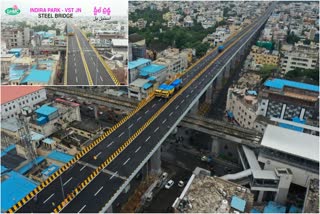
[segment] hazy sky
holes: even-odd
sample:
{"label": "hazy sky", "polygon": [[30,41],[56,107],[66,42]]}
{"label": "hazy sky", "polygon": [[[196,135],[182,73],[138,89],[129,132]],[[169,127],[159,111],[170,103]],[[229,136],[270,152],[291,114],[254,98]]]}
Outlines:
{"label": "hazy sky", "polygon": [[[128,10],[128,0],[1,0],[1,15],[6,15],[4,11],[5,9],[14,6],[12,5],[17,5],[23,15],[30,15],[30,7],[35,8],[46,8],[50,7],[53,8],[57,7],[58,8],[77,8],[81,7],[82,11],[81,15],[89,16],[93,16],[93,10],[94,6],[100,7],[110,7],[111,11],[111,16],[127,16]],[[36,13],[31,13],[34,14],[36,17]],[[76,15],[76,13],[73,14]]]}

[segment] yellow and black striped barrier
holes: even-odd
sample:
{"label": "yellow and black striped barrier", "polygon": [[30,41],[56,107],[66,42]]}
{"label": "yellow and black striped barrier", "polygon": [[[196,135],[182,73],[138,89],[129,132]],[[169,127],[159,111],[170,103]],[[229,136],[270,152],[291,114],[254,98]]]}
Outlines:
{"label": "yellow and black striped barrier", "polygon": [[47,186],[58,177],[71,166],[81,158],[93,148],[108,136],[120,126],[133,116],[135,114],[154,98],[154,96],[149,96],[148,98],[144,99],[138,104],[137,108],[132,111],[126,116],[116,124],[86,147],[81,151],[75,155],[75,157],[66,164],[64,165],[39,185],[27,195],[23,198],[7,211],[8,213],[12,213],[17,211],[19,209]]}

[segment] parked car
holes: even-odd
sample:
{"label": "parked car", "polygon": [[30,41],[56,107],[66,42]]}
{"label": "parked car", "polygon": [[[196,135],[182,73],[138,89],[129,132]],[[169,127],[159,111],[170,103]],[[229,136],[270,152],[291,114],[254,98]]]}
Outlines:
{"label": "parked car", "polygon": [[184,185],[184,183],[181,179],[178,183],[179,188],[180,187],[183,187]]}
{"label": "parked car", "polygon": [[173,180],[169,180],[165,186],[166,189],[170,189],[174,184],[174,181]]}

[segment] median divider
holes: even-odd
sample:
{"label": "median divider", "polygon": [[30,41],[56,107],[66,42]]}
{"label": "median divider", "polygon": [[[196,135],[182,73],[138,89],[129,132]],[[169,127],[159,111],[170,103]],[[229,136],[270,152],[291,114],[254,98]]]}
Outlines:
{"label": "median divider", "polygon": [[[89,44],[97,56],[104,67],[114,83],[116,84],[114,85],[120,85],[120,83],[110,68],[106,63],[99,53],[98,53],[96,49],[93,45],[88,42]],[[88,39],[82,30],[80,29],[81,34],[85,37],[87,41],[89,40]]]}
{"label": "median divider", "polygon": [[29,201],[36,195],[51,183],[65,171],[69,168],[92,149],[107,137],[130,118],[139,111],[148,103],[154,98],[154,95],[152,95],[144,99],[138,104],[137,108],[132,111],[126,116],[122,119],[116,124],[107,131],[103,133],[100,137],[97,138],[90,144],[81,151],[75,155],[76,156],[49,177],[23,198],[7,211],[9,213],[14,213]]}
{"label": "median divider", "polygon": [[[99,175],[102,171],[105,168],[126,148],[153,122],[175,99],[179,96],[196,80],[205,72],[207,71],[209,67],[219,59],[219,56],[216,58],[206,66],[180,90],[170,99],[143,125],[126,141],[111,155],[93,172],[80,184],[73,190],[71,194],[70,194],[65,198],[63,202],[58,205],[54,210],[53,212],[56,213],[60,212],[63,208],[75,198],[83,189],[87,187],[87,185],[91,183],[93,179]],[[228,46],[225,50],[226,51],[231,47],[245,35],[245,34],[236,39],[232,44],[233,45]]]}

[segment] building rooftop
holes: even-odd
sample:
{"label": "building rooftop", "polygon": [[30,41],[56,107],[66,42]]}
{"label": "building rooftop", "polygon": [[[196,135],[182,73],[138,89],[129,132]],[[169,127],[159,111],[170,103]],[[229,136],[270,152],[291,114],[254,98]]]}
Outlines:
{"label": "building rooftop", "polygon": [[35,188],[36,188],[38,184],[18,173],[14,171],[12,171],[8,173],[3,174],[1,178],[1,195],[6,197],[1,197],[1,212],[5,212],[6,211],[15,204],[23,198],[30,192]]}
{"label": "building rooftop", "polygon": [[266,147],[290,154],[314,161],[319,162],[319,147],[319,141],[318,137],[310,134],[299,132],[284,128],[272,125],[268,125],[266,129],[262,140],[261,145]]}
{"label": "building rooftop", "polygon": [[134,61],[129,62],[128,64],[128,68],[129,70],[132,69],[136,68],[147,63],[151,62],[151,61],[150,59],[140,58]]}
{"label": "building rooftop", "polygon": [[239,211],[244,212],[246,204],[246,201],[236,196],[232,196],[231,203],[231,207]]}
{"label": "building rooftop", "polygon": [[51,165],[42,171],[41,174],[48,177],[50,176],[59,169],[59,166],[58,166],[54,164]]}
{"label": "building rooftop", "polygon": [[11,132],[15,132],[18,131],[20,126],[19,127],[19,123],[17,119],[15,118],[9,118],[5,120],[2,120],[1,125],[1,129],[4,129]]}
{"label": "building rooftop", "polygon": [[62,152],[56,151],[58,150],[53,150],[52,152],[47,155],[47,158],[59,161],[63,163],[66,163],[70,161],[73,157],[73,156]]}
{"label": "building rooftop", "polygon": [[149,65],[144,67],[140,69],[140,74],[141,76],[145,76],[159,72],[167,67],[163,65],[151,64]]}
{"label": "building rooftop", "polygon": [[36,158],[34,162],[32,161],[31,161],[22,167],[18,170],[18,173],[23,174],[23,175],[30,171],[34,166],[34,164],[38,164],[37,165],[41,163],[45,160],[44,157],[40,156]]}
{"label": "building rooftop", "polygon": [[51,76],[52,71],[46,70],[40,70],[32,69],[28,75],[20,82],[23,83],[27,83],[31,82],[40,83],[44,83],[49,84],[49,83]]}
{"label": "building rooftop", "polygon": [[128,39],[112,39],[112,45],[115,46],[127,47],[128,45]]}
{"label": "building rooftop", "polygon": [[[173,205],[177,212],[190,213],[233,213],[236,209],[243,212],[250,211],[253,201],[253,194],[246,188],[229,181],[227,181],[217,177],[212,177],[203,173],[200,168],[196,168],[193,174],[189,180],[180,196]],[[195,172],[200,169],[200,173]]]}
{"label": "building rooftop", "polygon": [[5,104],[6,103],[14,100],[27,95],[43,89],[43,87],[39,86],[1,86],[1,104]]}
{"label": "building rooftop", "polygon": [[264,84],[264,86],[282,90],[284,86],[289,87],[296,88],[304,90],[314,91],[315,92],[319,92],[319,86],[303,83],[292,81],[287,80],[283,79],[279,79],[275,78],[276,79],[267,80]]}
{"label": "building rooftop", "polygon": [[140,88],[144,86],[144,84],[148,83],[150,81],[147,79],[143,79],[139,78],[130,83],[130,86],[139,87]]}
{"label": "building rooftop", "polygon": [[22,50],[22,48],[13,48],[9,50],[9,54],[11,52],[21,52]]}
{"label": "building rooftop", "polygon": [[266,205],[263,211],[265,213],[286,213],[286,207],[279,204],[275,202],[271,201],[269,201],[267,207]]}
{"label": "building rooftop", "polygon": [[35,111],[35,113],[48,116],[56,112],[57,111],[59,110],[55,107],[53,107],[46,105],[44,105],[42,106]]}

